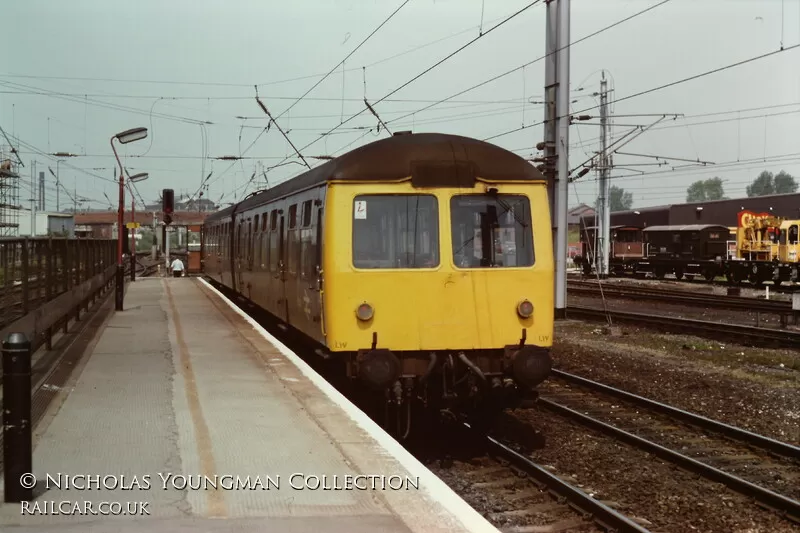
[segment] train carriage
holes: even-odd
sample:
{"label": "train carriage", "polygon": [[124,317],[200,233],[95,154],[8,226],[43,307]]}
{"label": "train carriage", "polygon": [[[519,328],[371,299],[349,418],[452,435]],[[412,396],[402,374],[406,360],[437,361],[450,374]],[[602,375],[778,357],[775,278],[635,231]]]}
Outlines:
{"label": "train carriage", "polygon": [[[620,277],[626,273],[635,273],[637,264],[644,256],[642,237],[642,227],[619,225],[610,227],[610,236],[611,244],[609,248],[609,272]],[[581,245],[581,256],[575,258],[575,262],[581,265],[585,274],[589,276],[596,259],[595,250],[598,246],[597,236],[598,226],[584,227],[580,235]]]}
{"label": "train carriage", "polygon": [[549,209],[544,177],[529,162],[499,147],[473,139],[443,134],[398,135],[366,145],[206,218],[204,236],[206,242],[205,274],[242,296],[317,343],[325,354],[345,364],[347,375],[376,390],[389,391],[392,402],[405,402],[422,394],[431,402],[480,404],[486,398],[501,398],[508,406],[536,387],[549,374],[553,327],[553,264]]}

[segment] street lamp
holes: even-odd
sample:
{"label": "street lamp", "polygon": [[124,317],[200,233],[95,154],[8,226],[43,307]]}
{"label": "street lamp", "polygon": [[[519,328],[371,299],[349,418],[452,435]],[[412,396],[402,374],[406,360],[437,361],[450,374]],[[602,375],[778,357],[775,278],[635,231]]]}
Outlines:
{"label": "street lamp", "polygon": [[[135,281],[136,253],[136,241],[135,237],[136,233],[135,212],[135,196],[133,190],[131,190],[132,217],[133,227],[131,230],[131,282]],[[128,177],[129,188],[131,183],[134,183],[146,180],[149,176],[148,173],[138,173]]]}
{"label": "street lamp", "polygon": [[124,171],[115,148],[114,143],[115,139],[122,144],[138,141],[147,137],[147,128],[134,128],[117,134],[111,137],[110,143],[119,167],[119,195],[118,218],[118,235],[117,258],[116,285],[116,311],[123,311],[124,287],[124,269],[122,261],[123,249],[122,238],[124,211]]}

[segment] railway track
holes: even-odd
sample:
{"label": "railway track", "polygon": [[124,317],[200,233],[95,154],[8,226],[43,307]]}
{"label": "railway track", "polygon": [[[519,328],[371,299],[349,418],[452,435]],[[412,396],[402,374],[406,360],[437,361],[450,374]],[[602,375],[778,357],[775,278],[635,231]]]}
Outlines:
{"label": "railway track", "polygon": [[[582,490],[572,477],[555,474],[545,466],[530,459],[523,450],[530,446],[528,433],[531,428],[526,424],[524,429],[501,431],[503,440],[509,439],[510,445],[469,426],[456,423],[439,436],[440,429],[433,428],[424,435],[421,452],[423,456],[441,457],[442,452],[431,449],[431,438],[437,443],[432,448],[451,450],[444,457],[459,454],[458,450],[476,445],[477,450],[467,452],[471,459],[457,467],[430,468],[502,531],[510,533],[527,533],[537,531],[604,531],[648,533],[647,508],[638,503],[608,501],[594,497],[590,489]],[[290,346],[295,346],[282,332],[271,328],[274,333]],[[518,431],[525,436],[516,437]],[[516,451],[518,441],[521,451]]]}
{"label": "railway track", "polygon": [[[734,283],[721,279],[716,279],[710,282],[703,279],[702,276],[695,276],[693,280],[686,278],[680,280],[672,278],[660,279],[651,277],[643,278],[638,278],[627,275],[620,276],[609,274],[607,280],[629,280],[636,279],[649,282],[665,282],[694,283],[699,286],[708,287],[737,287],[748,288],[756,290],[769,287],[771,292],[785,294],[790,294],[798,290],[798,285],[791,283],[783,283],[779,285],[775,285],[753,284],[746,280],[739,283]],[[568,272],[567,277],[569,283],[577,282],[580,283],[597,283],[596,275],[587,276],[581,272]]]}
{"label": "railway track", "polygon": [[[637,520],[623,514],[552,473],[540,465],[490,436],[480,433],[465,423],[465,428],[469,433],[496,462],[497,466],[478,469],[467,474],[475,487],[491,490],[495,493],[508,491],[504,498],[520,503],[513,509],[492,513],[488,517],[497,522],[506,519],[546,514],[556,520],[531,531],[564,531],[575,528],[584,528],[593,523],[602,530],[623,533],[650,533]],[[531,480],[538,490],[527,490],[517,486]],[[526,526],[503,528],[504,531],[527,531]],[[556,501],[542,501],[542,491],[549,493]]]}
{"label": "railway track", "polygon": [[633,446],[740,493],[787,519],[800,523],[800,447],[759,435],[559,370],[553,370],[553,379],[542,390],[538,403],[546,409]]}
{"label": "railway track", "polygon": [[570,281],[568,288],[569,293],[597,296],[601,295],[620,298],[632,298],[679,304],[693,304],[701,306],[723,309],[783,314],[792,312],[791,302],[779,301],[761,300],[754,298],[696,293],[684,290],[676,290],[658,289],[650,287],[639,287],[603,284],[601,289],[597,282],[585,281]]}
{"label": "railway track", "polygon": [[725,341],[734,339],[738,342],[747,341],[756,344],[762,344],[786,347],[800,347],[800,332],[780,329],[774,329],[685,318],[601,309],[593,307],[577,306],[568,306],[567,313],[569,318],[596,320],[604,320],[610,319],[614,321],[648,326],[677,333],[692,334],[716,338]]}

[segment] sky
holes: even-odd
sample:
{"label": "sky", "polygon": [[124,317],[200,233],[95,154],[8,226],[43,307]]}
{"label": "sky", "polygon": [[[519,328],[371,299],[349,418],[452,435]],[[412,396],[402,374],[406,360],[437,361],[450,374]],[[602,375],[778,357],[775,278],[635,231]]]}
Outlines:
{"label": "sky", "polygon": [[[29,207],[31,170],[45,171],[47,210],[56,208],[56,171],[60,179],[59,207],[104,208],[116,203],[115,162],[109,138],[132,127],[148,127],[149,138],[117,148],[128,173],[148,172],[150,178],[137,184],[137,201],[155,202],[164,188],[174,188],[177,197],[203,195],[223,205],[301,173],[305,167],[279,129],[272,126],[254,98],[257,93],[280,127],[312,167],[324,162],[318,156],[334,156],[389,135],[363,104],[366,97],[390,131],[441,132],[485,139],[530,159],[543,136],[543,111],[545,4],[531,0],[216,0],[140,0],[132,3],[113,0],[30,0],[5,3],[0,47],[0,124],[22,157],[20,202]],[[634,208],[685,202],[686,188],[695,180],[722,177],[726,196],[739,197],[761,170],[786,171],[800,178],[800,47],[632,98],[626,97],[800,43],[800,0],[673,0],[570,46],[572,112],[597,117],[601,75],[609,80],[613,141],[637,126],[653,126],[613,155],[612,183],[633,194]],[[570,39],[574,42],[659,3],[654,0],[572,0]],[[570,169],[579,165],[599,151],[599,120],[593,119],[570,127]],[[568,204],[594,203],[598,189],[594,170],[570,187]],[[513,72],[462,94],[453,96],[508,71]],[[76,154],[57,164],[56,151]],[[448,60],[424,72],[464,46]]]}

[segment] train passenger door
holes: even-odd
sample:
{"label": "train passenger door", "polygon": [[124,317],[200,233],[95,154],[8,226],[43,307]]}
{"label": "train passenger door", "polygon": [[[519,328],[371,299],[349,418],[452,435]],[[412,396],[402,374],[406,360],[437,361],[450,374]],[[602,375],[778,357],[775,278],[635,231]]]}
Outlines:
{"label": "train passenger door", "polygon": [[233,270],[234,268],[233,279],[235,290],[241,294],[244,289],[244,280],[242,277],[242,231],[243,229],[241,219],[236,225],[233,232]]}
{"label": "train passenger door", "polygon": [[315,253],[314,256],[313,277],[309,280],[311,299],[310,303],[312,326],[312,331],[320,333],[319,341],[324,342],[323,293],[324,295],[323,282],[323,231],[324,209],[320,206],[317,210],[316,217],[317,215],[316,232],[314,246]]}
{"label": "train passenger door", "polygon": [[288,323],[289,318],[288,309],[288,296],[286,287],[287,267],[287,243],[285,221],[285,215],[281,211],[279,222],[279,269],[278,273],[280,286],[279,291],[280,299],[279,297],[278,316]]}

